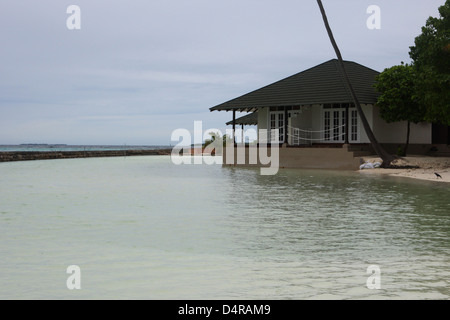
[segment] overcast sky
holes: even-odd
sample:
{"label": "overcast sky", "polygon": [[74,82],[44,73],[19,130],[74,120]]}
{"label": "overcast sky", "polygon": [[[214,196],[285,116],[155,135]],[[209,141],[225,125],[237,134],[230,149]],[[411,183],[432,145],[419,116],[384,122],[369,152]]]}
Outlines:
{"label": "overcast sky", "polygon": [[[334,58],[335,54],[328,39],[316,0],[55,0],[0,0],[0,144],[41,143],[138,145],[169,145],[172,131],[179,128],[193,130],[195,120],[203,120],[203,130],[210,128],[226,129],[225,122],[231,120],[231,112],[208,112],[211,107]],[[332,28],[345,60],[354,61],[379,71],[397,64],[410,61],[408,51],[429,16],[438,16],[438,7],[444,4],[445,0],[322,0]],[[69,30],[66,25],[68,7],[73,4],[81,8],[81,30]],[[381,10],[381,30],[367,29],[367,7],[377,4]]]}

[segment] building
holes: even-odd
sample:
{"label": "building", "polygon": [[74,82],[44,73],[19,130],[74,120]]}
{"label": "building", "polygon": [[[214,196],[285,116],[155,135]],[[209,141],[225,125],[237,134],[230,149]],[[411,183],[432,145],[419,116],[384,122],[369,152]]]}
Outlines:
{"label": "building", "polygon": [[[341,74],[338,60],[334,59],[211,108],[210,111],[231,111],[234,117],[228,124],[241,126],[257,124],[258,130],[267,129],[267,136],[258,136],[259,142],[280,143],[280,165],[287,167],[353,168],[359,166],[359,160],[353,158],[373,152],[369,140],[361,122],[360,117],[352,101],[351,94]],[[396,153],[398,148],[406,142],[407,122],[388,123],[381,118],[376,103],[378,94],[373,86],[378,72],[354,62],[344,61],[345,67],[365,115],[377,139],[388,152]],[[434,138],[438,144],[447,138],[430,123],[411,124],[410,145],[409,153],[424,154],[430,151]],[[237,112],[247,112],[244,117],[236,118]],[[344,162],[337,156],[346,154]],[[314,153],[314,158],[306,161]],[[274,137],[273,132],[279,133]]]}

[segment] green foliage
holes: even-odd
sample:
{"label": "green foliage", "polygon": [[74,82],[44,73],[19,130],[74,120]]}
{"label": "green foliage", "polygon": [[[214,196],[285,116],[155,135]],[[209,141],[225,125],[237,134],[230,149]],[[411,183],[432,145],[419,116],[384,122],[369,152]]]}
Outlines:
{"label": "green foliage", "polygon": [[400,147],[402,146],[398,147],[396,155],[400,157],[404,157],[406,156],[406,152],[404,148],[405,147]]}
{"label": "green foliage", "polygon": [[217,141],[221,141],[222,139],[223,146],[226,146],[226,144],[230,144],[234,142],[233,141],[232,137],[226,134],[222,136],[221,136],[220,132],[217,132],[211,131],[207,133],[209,134],[211,138],[206,140],[203,146],[203,147],[207,147],[209,145],[213,143],[217,140]]}
{"label": "green foliage", "polygon": [[203,145],[203,147],[206,147],[212,143],[217,139],[221,139],[220,133],[219,132],[215,132],[211,131],[207,133],[209,134],[211,138],[210,139],[206,139]]}
{"label": "green foliage", "polygon": [[380,93],[377,103],[380,109],[380,116],[387,122],[394,122],[407,121],[406,143],[404,148],[400,147],[397,152],[397,156],[405,156],[409,145],[410,127],[410,123],[418,123],[425,120],[426,108],[416,96],[417,86],[417,74],[415,69],[410,65],[401,63],[402,65],[392,67],[384,70],[376,79],[375,87]]}
{"label": "green foliage", "polygon": [[375,87],[380,94],[377,103],[380,109],[380,115],[385,121],[390,122],[409,121],[415,123],[424,121],[425,113],[425,107],[421,104],[415,96],[415,80],[417,77],[414,69],[411,65],[401,65],[392,67],[384,70],[376,79]]}
{"label": "green foliage", "polygon": [[413,66],[417,73],[415,98],[422,104],[428,108],[424,119],[430,122],[436,122],[450,125],[450,0],[447,0],[445,4],[439,8],[440,18],[430,17],[422,29],[422,34],[416,37],[414,46],[410,47],[410,56],[414,61]]}

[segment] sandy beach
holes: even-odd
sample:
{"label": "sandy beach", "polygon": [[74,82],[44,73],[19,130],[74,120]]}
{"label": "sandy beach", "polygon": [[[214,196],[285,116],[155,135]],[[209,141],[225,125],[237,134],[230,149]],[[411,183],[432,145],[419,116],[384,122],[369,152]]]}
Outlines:
{"label": "sandy beach", "polygon": [[[411,156],[403,157],[396,160],[392,163],[393,168],[386,169],[380,168],[359,170],[363,174],[384,174],[392,176],[405,177],[423,180],[434,181],[443,183],[450,182],[450,158],[448,157]],[[364,157],[363,160],[370,163],[381,162],[381,159],[377,157]],[[435,173],[438,173],[442,178],[437,177]]]}

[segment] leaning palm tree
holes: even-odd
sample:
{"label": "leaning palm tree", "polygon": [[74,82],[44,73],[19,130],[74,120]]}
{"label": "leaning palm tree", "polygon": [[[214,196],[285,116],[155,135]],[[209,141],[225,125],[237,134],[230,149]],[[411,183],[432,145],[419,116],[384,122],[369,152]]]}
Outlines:
{"label": "leaning palm tree", "polygon": [[391,163],[395,158],[391,155],[386,152],[378,142],[367,120],[351,83],[348,75],[346,71],[342,56],[335,40],[327,18],[326,13],[321,0],[317,0],[324,22],[326,29],[332,45],[336,53],[343,76],[347,84],[349,89],[354,103],[360,116],[363,126],[371,143],[373,148],[377,154],[383,161],[382,166],[383,168],[389,167]]}

